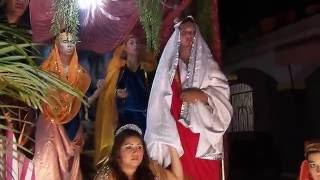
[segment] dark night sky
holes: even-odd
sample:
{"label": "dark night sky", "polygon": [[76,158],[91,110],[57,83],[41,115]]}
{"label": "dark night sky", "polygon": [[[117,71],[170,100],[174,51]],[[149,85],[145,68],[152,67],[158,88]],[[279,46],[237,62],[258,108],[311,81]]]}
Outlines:
{"label": "dark night sky", "polygon": [[251,39],[255,37],[259,34],[259,21],[267,17],[275,16],[284,13],[288,12],[290,10],[295,12],[298,20],[306,16],[305,11],[306,6],[312,4],[320,4],[320,0],[219,0],[219,12],[222,37],[223,43],[227,46],[233,45],[240,41],[239,39],[243,38],[245,33],[246,39]]}
{"label": "dark night sky", "polygon": [[303,12],[303,8],[308,4],[315,2],[320,2],[320,0],[219,0],[219,4],[221,23],[224,26],[229,26],[236,30],[241,31],[247,29],[251,25],[256,23],[260,19],[280,13],[286,11],[290,9],[295,9],[299,15]]}

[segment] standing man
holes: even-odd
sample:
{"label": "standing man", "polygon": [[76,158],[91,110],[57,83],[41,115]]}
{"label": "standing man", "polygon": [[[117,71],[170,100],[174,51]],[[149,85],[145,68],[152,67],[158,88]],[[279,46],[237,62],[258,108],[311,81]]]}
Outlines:
{"label": "standing man", "polygon": [[186,180],[187,179],[198,180],[221,180],[221,160],[223,157],[223,135],[230,123],[232,116],[232,107],[229,101],[229,86],[226,78],[219,68],[218,64],[214,61],[211,53],[207,45],[201,36],[199,30],[192,17],[187,17],[181,22],[176,24],[174,32],[167,44],[160,59],[159,65],[155,77],[150,96],[147,115],[147,126],[145,138],[151,158],[166,166],[171,163],[167,145],[175,147],[180,155]]}

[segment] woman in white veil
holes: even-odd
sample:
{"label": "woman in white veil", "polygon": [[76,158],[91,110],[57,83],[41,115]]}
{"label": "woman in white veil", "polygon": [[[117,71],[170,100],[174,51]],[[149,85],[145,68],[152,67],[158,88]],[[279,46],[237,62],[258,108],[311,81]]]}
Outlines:
{"label": "woman in white veil", "polygon": [[156,73],[150,96],[147,115],[147,126],[145,138],[150,156],[166,167],[170,164],[169,152],[166,145],[174,146],[180,155],[184,171],[186,178],[206,180],[219,180],[221,176],[221,165],[220,161],[223,157],[223,146],[222,138],[225,131],[229,125],[232,115],[232,107],[229,101],[229,86],[227,80],[224,75],[220,70],[218,64],[214,61],[211,53],[207,45],[201,36],[199,30],[192,17],[188,17],[184,20],[176,24],[174,32],[167,44],[160,59],[159,65]]}

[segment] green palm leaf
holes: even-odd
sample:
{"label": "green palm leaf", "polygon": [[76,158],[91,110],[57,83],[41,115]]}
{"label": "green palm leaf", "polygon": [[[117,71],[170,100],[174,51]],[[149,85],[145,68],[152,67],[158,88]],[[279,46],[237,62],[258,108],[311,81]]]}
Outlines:
{"label": "green palm leaf", "polygon": [[[38,52],[31,43],[31,36],[25,30],[11,27],[1,24],[0,25],[0,95],[6,95],[24,102],[31,107],[41,110],[41,103],[47,103],[45,99],[46,94],[49,89],[54,87],[65,91],[77,97],[83,101],[83,93],[71,87],[68,83],[64,82],[54,75],[47,73],[36,66],[32,59],[36,59],[39,57],[36,53]],[[30,56],[30,52],[36,55]]]}

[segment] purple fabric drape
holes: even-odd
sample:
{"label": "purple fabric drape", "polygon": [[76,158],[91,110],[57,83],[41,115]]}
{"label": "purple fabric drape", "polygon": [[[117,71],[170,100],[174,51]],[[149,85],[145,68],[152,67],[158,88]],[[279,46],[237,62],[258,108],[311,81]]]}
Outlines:
{"label": "purple fabric drape", "polygon": [[[98,53],[102,53],[113,50],[131,31],[138,22],[138,14],[136,1],[128,0],[100,0],[99,2],[105,5],[95,11],[94,18],[86,18],[89,12],[85,10],[80,10],[80,27],[78,49],[94,51]],[[53,0],[32,0],[30,3],[30,10],[32,33],[34,42],[43,43],[49,43],[52,38],[50,31],[51,22],[53,14],[51,6],[52,7]],[[112,20],[106,16],[106,12],[115,17],[121,20]]]}

